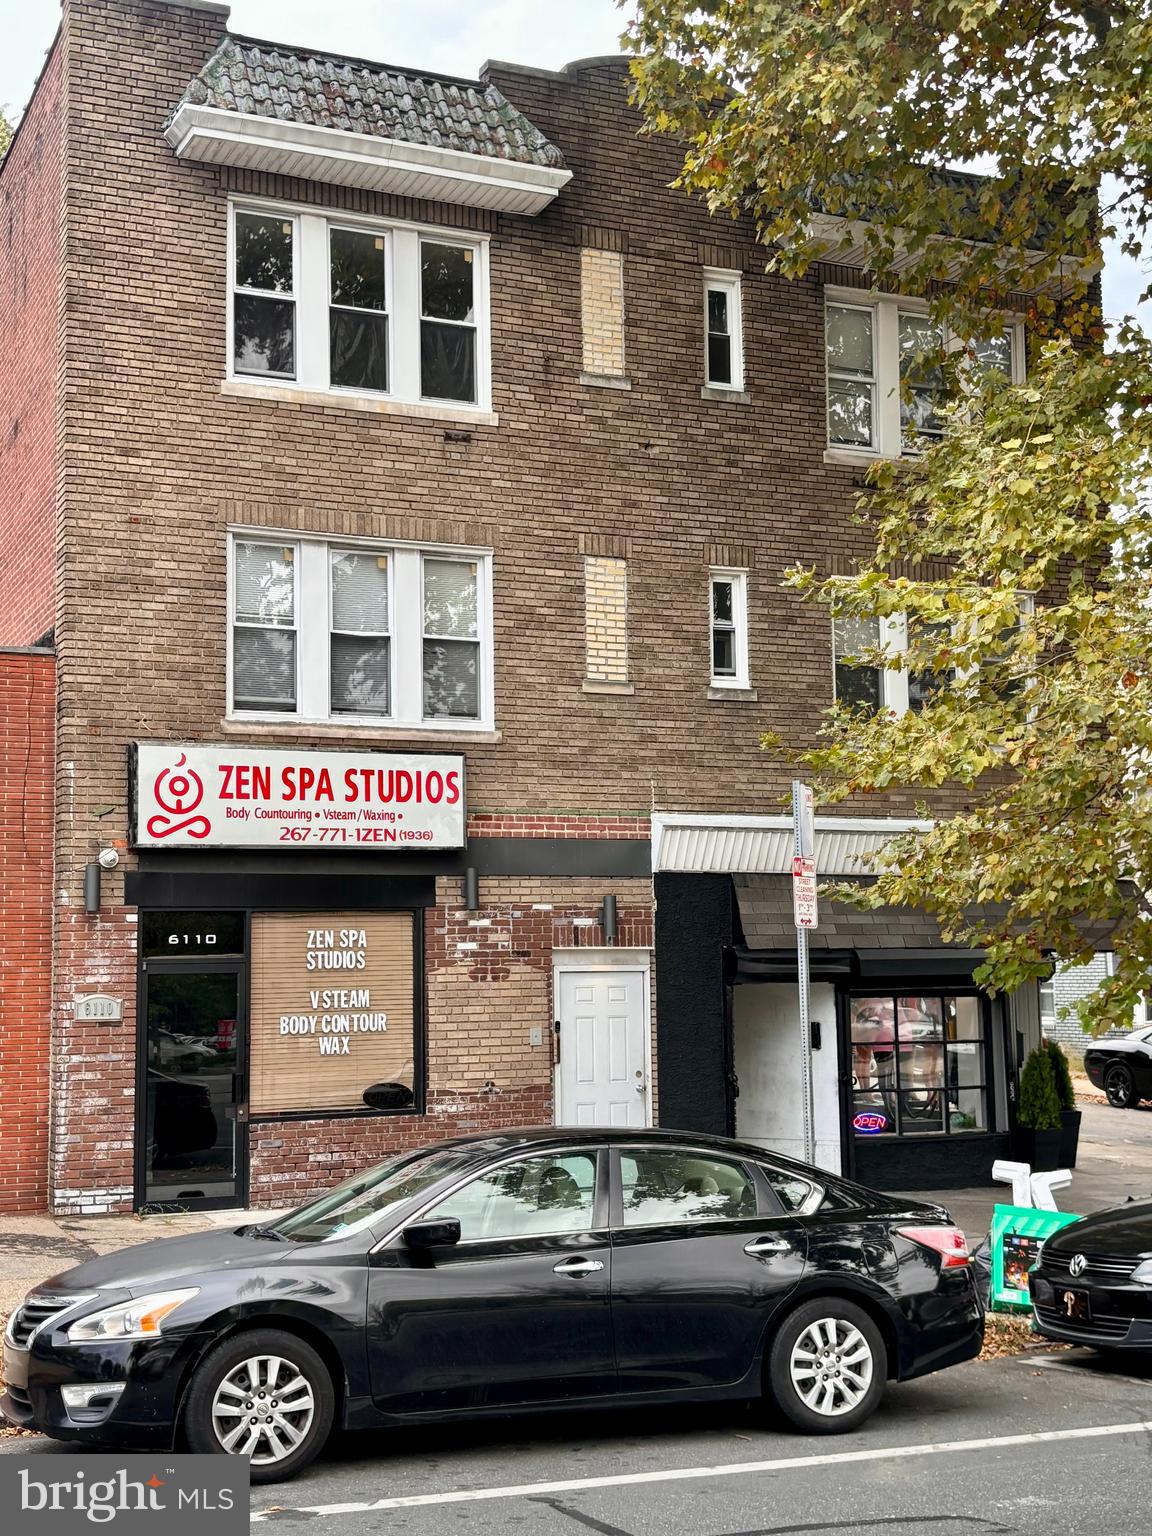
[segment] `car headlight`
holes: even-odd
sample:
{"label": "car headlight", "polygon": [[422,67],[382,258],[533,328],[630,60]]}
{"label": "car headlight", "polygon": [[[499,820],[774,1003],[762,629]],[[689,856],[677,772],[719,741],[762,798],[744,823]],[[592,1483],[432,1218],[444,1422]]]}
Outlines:
{"label": "car headlight", "polygon": [[1141,1262],[1135,1269],[1130,1277],[1133,1282],[1146,1285],[1152,1286],[1152,1259],[1148,1259]]}
{"label": "car headlight", "polygon": [[199,1287],[150,1294],[129,1302],[118,1304],[80,1318],[70,1324],[67,1329],[68,1338],[74,1342],[86,1342],[157,1337],[162,1333],[165,1320],[178,1308],[199,1293]]}

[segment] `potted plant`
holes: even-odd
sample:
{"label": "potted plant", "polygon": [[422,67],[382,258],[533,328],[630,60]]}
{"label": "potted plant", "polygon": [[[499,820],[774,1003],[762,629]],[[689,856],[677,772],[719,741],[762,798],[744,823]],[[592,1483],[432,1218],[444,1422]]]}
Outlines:
{"label": "potted plant", "polygon": [[1056,1040],[1047,1039],[1045,1045],[1051,1059],[1057,1093],[1061,1110],[1061,1144],[1058,1167],[1075,1168],[1082,1115],[1077,1106],[1067,1056]]}
{"label": "potted plant", "polygon": [[1060,1104],[1051,1057],[1045,1045],[1039,1045],[1028,1057],[1021,1078],[1017,1122],[1016,1146],[1018,1159],[1030,1164],[1033,1171],[1050,1171],[1060,1166],[1062,1127]]}

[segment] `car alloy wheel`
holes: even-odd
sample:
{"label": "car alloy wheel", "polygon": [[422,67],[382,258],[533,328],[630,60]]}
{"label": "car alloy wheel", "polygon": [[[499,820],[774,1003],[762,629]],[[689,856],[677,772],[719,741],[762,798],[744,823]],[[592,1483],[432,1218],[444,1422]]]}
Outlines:
{"label": "car alloy wheel", "polygon": [[311,1462],[325,1444],[335,1418],[336,1393],[328,1367],[315,1348],[300,1336],[279,1329],[261,1328],[233,1335],[209,1351],[193,1373],[183,1405],[182,1424],[187,1447],[194,1453],[244,1455],[250,1459],[252,1484],[280,1481],[293,1476]]}
{"label": "car alloy wheel", "polygon": [[1134,1078],[1129,1067],[1121,1063],[1115,1063],[1107,1071],[1104,1081],[1104,1090],[1109,1103],[1112,1107],[1124,1108],[1135,1107]]}
{"label": "car alloy wheel", "polygon": [[865,1398],[873,1378],[875,1363],[871,1347],[858,1328],[843,1318],[827,1317],[812,1321],[793,1345],[789,1365],[793,1387],[802,1402],[813,1411],[830,1418],[852,1412]]}
{"label": "car alloy wheel", "polygon": [[212,1407],[213,1427],[222,1449],[231,1454],[249,1455],[254,1466],[283,1461],[305,1441],[315,1416],[315,1402],[310,1383],[293,1362],[277,1355],[253,1355],[227,1373],[218,1385]]}
{"label": "car alloy wheel", "polygon": [[766,1388],[779,1413],[804,1432],[822,1434],[844,1433],[856,1428],[872,1415],[882,1398],[887,1384],[888,1358],[884,1340],[875,1321],[864,1308],[840,1296],[824,1296],[802,1304],[782,1321],[771,1341],[765,1364]]}

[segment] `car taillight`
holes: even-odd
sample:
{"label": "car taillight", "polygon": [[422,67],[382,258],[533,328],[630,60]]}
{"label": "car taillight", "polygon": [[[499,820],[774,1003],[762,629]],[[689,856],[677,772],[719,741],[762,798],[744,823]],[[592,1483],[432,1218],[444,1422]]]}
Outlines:
{"label": "car taillight", "polygon": [[941,1255],[943,1269],[965,1267],[970,1263],[970,1257],[966,1237],[962,1230],[953,1226],[922,1226],[897,1229],[900,1235]]}

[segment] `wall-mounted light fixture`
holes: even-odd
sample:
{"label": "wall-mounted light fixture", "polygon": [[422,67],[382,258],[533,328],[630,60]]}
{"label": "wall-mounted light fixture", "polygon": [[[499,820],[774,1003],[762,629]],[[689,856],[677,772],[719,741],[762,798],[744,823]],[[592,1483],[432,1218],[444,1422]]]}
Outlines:
{"label": "wall-mounted light fixture", "polygon": [[96,861],[85,865],[84,886],[84,896],[85,912],[90,915],[98,913],[100,909],[101,893],[101,865]]}
{"label": "wall-mounted light fixture", "polygon": [[609,893],[604,896],[601,910],[600,919],[605,943],[612,944],[616,942],[618,928],[617,923],[617,899],[614,894]]}
{"label": "wall-mounted light fixture", "polygon": [[472,912],[479,910],[480,906],[478,871],[473,867],[467,867],[464,873],[463,884],[463,898],[465,910]]}

